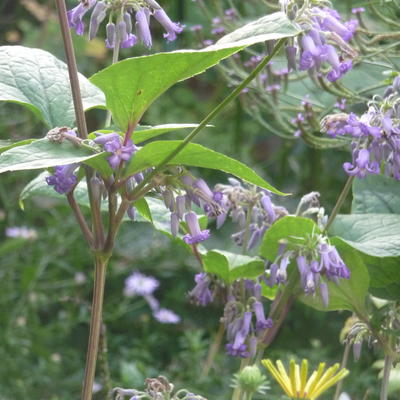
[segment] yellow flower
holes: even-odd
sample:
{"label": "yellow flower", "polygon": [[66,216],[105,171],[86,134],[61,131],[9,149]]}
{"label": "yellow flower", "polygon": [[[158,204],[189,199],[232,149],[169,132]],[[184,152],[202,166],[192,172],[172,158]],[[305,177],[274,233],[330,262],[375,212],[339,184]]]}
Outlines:
{"label": "yellow flower", "polygon": [[348,375],[349,371],[344,368],[338,371],[340,367],[337,363],[325,371],[325,363],[320,363],[318,369],[313,372],[308,380],[307,378],[308,372],[308,360],[303,359],[301,365],[296,364],[294,360],[290,360],[290,365],[289,374],[287,373],[283,364],[280,360],[276,361],[276,368],[270,359],[262,361],[263,365],[267,368],[289,397],[293,399],[302,399],[313,400],[320,396],[325,391],[334,385],[343,378]]}

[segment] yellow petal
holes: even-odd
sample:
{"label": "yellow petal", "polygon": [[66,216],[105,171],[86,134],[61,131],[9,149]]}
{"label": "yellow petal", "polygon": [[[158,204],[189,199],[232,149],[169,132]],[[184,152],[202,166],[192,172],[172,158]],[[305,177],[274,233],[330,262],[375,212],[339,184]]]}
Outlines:
{"label": "yellow petal", "polygon": [[280,373],[280,375],[286,384],[286,387],[288,387],[290,394],[292,397],[296,394],[292,391],[291,383],[290,379],[287,373],[281,360],[277,360],[276,363],[278,369]]}
{"label": "yellow petal", "polygon": [[295,369],[296,365],[294,360],[292,359],[290,362],[290,369],[289,367],[290,378],[292,393],[294,395],[297,397],[297,388],[295,374]]}
{"label": "yellow petal", "polygon": [[301,366],[300,379],[301,380],[300,387],[301,387],[300,391],[300,395],[304,397],[306,384],[307,382],[308,366],[308,362],[305,358],[304,360],[303,358]]}
{"label": "yellow petal", "polygon": [[288,386],[282,378],[279,372],[275,367],[269,358],[268,360],[262,360],[262,364],[269,370],[271,374],[276,380],[280,385],[287,395],[290,396],[291,394],[290,390],[290,386]]}
{"label": "yellow petal", "polygon": [[332,377],[321,386],[314,391],[312,400],[313,400],[319,396],[324,392],[334,385],[349,374],[349,371],[345,369],[342,369],[338,374]]}
{"label": "yellow petal", "polygon": [[324,374],[318,381],[316,385],[310,390],[310,396],[314,396],[314,392],[315,392],[321,388],[336,372],[339,368],[340,367],[339,364],[336,364],[327,369],[327,370]]}
{"label": "yellow petal", "polygon": [[[325,368],[326,363],[320,363],[315,375],[314,378],[310,384],[311,377],[307,385],[307,389],[309,389],[306,391],[309,396],[311,396],[312,393],[322,376]],[[312,376],[312,378],[314,374],[313,372]]]}

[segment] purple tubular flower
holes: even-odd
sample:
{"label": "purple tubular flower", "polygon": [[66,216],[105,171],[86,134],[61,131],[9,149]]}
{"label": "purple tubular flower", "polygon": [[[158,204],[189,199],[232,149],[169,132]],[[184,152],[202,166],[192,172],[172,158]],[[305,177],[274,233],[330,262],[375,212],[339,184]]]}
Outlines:
{"label": "purple tubular flower", "polygon": [[197,216],[194,212],[190,212],[185,215],[185,219],[190,233],[186,234],[182,239],[188,244],[195,244],[204,241],[210,237],[210,230],[201,230],[198,221]]}
{"label": "purple tubular flower", "polygon": [[176,212],[179,218],[182,219],[186,210],[186,197],[185,195],[181,195],[176,197],[175,206],[176,204]]}
{"label": "purple tubular flower", "polygon": [[55,191],[61,194],[65,194],[69,192],[77,182],[77,177],[73,173],[78,166],[78,164],[70,164],[62,166],[56,166],[54,174],[49,176],[45,178],[48,185],[54,187]]}
{"label": "purple tubular flower", "polygon": [[276,274],[276,282],[279,283],[285,283],[287,278],[287,266],[288,266],[290,262],[289,255],[288,256],[287,254],[283,256],[279,265],[279,267]]}
{"label": "purple tubular flower", "polygon": [[91,15],[89,29],[89,40],[91,40],[96,36],[99,26],[106,16],[106,13],[108,8],[107,4],[102,1],[98,1]]}
{"label": "purple tubular flower", "polygon": [[253,308],[255,313],[256,319],[256,330],[258,331],[262,331],[273,326],[273,322],[270,318],[266,319],[265,317],[263,305],[260,301],[256,301],[255,303],[254,301]]}
{"label": "purple tubular flower", "polygon": [[150,30],[149,25],[150,14],[148,9],[141,7],[136,13],[136,27],[137,33],[139,38],[142,42],[147,48],[151,48],[152,44],[152,39]]}
{"label": "purple tubular flower", "polygon": [[89,0],[88,6],[84,6],[81,2],[75,7],[67,12],[67,16],[68,22],[69,27],[75,29],[76,33],[79,35],[83,35],[84,31],[84,27],[83,18],[86,13],[96,4],[97,0]]}
{"label": "purple tubular flower", "polygon": [[298,69],[297,68],[296,63],[297,47],[295,46],[286,46],[285,50],[288,63],[288,69],[289,71]]}
{"label": "purple tubular flower", "polygon": [[183,27],[181,24],[172,22],[171,20],[162,8],[161,8],[154,11],[154,16],[167,32],[164,36],[167,40],[168,41],[174,41],[176,38],[176,34],[182,33]]}
{"label": "purple tubular flower", "polygon": [[171,215],[171,232],[172,236],[176,237],[178,233],[179,229],[179,217],[177,213],[176,212],[172,212]]}
{"label": "purple tubular flower", "polygon": [[124,296],[131,297],[137,295],[143,296],[150,295],[158,288],[159,282],[154,277],[148,276],[136,271],[129,276],[125,281]]}
{"label": "purple tubular flower", "polygon": [[194,288],[189,292],[189,297],[195,300],[196,303],[201,306],[206,306],[213,301],[213,295],[209,287],[210,283],[210,279],[206,273],[200,273],[195,275],[195,280],[196,284]]}
{"label": "purple tubular flower", "polygon": [[359,360],[361,356],[362,346],[362,341],[355,341],[353,344],[353,356],[355,361],[357,361]]}
{"label": "purple tubular flower", "polygon": [[236,322],[240,322],[240,328],[236,331],[233,339],[233,343],[226,344],[227,353],[233,356],[238,356],[243,358],[247,358],[249,356],[249,352],[247,351],[247,347],[245,343],[250,331],[251,320],[252,316],[252,312],[245,312],[242,318],[241,318]]}
{"label": "purple tubular flower", "polygon": [[354,33],[350,30],[336,18],[330,15],[327,15],[323,20],[321,25],[324,30],[331,31],[337,33],[343,40],[348,41],[353,37]]}
{"label": "purple tubular flower", "polygon": [[160,309],[154,312],[153,314],[154,318],[158,320],[160,322],[166,324],[176,324],[180,322],[181,318],[171,310],[164,308],[160,308]]}
{"label": "purple tubular flower", "polygon": [[95,134],[98,135],[93,141],[97,144],[103,145],[110,141],[116,140],[120,140],[120,136],[118,133],[114,132],[112,133],[105,134],[97,133]]}
{"label": "purple tubular flower", "polygon": [[109,48],[114,48],[116,40],[116,31],[115,24],[113,23],[108,23],[106,26],[106,41],[105,39],[106,47]]}
{"label": "purple tubular flower", "polygon": [[321,282],[319,286],[320,292],[324,306],[327,307],[328,307],[329,303],[329,293],[327,284],[325,282]]}
{"label": "purple tubular flower", "polygon": [[380,170],[378,161],[370,161],[370,151],[367,149],[363,149],[359,150],[355,149],[353,152],[353,164],[347,162],[342,165],[347,174],[351,176],[356,176],[359,178],[364,178],[368,173],[373,174],[379,174]]}
{"label": "purple tubular flower", "polygon": [[322,268],[324,268],[326,275],[328,279],[332,279],[334,277],[349,279],[350,277],[350,272],[345,264],[341,258],[335,247],[327,244],[323,243],[318,246],[318,250],[320,254],[321,259],[320,264]]}
{"label": "purple tubular flower", "polygon": [[135,210],[136,209],[132,206],[128,208],[127,213],[128,217],[133,221],[135,221],[136,214]]}
{"label": "purple tubular flower", "polygon": [[269,218],[269,222],[272,224],[276,219],[276,214],[273,207],[270,197],[267,195],[263,195],[263,196],[261,199],[261,203],[264,209],[267,213]]}

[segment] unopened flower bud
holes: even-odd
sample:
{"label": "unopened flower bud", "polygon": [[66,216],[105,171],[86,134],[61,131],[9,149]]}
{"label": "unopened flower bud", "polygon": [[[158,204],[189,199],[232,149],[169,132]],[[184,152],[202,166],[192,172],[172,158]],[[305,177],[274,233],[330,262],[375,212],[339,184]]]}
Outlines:
{"label": "unopened flower bud", "polygon": [[266,381],[265,376],[261,372],[259,368],[255,365],[251,366],[247,366],[239,373],[235,375],[237,384],[244,392],[249,393],[255,393],[261,389],[265,389],[265,385]]}

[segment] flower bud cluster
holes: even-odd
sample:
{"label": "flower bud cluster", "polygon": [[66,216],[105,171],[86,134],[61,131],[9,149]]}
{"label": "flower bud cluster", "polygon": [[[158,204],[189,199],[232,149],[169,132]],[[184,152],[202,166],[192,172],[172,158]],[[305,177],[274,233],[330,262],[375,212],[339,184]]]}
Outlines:
{"label": "flower bud cluster", "polygon": [[260,241],[267,229],[278,219],[289,214],[284,207],[274,205],[271,200],[270,193],[265,190],[260,190],[254,187],[244,186],[237,180],[233,178],[229,178],[230,185],[217,184],[213,190],[221,194],[220,199],[220,203],[224,212],[217,217],[217,228],[221,227],[227,218],[229,216],[234,223],[238,225],[239,231],[233,234],[232,238],[237,245],[242,247],[245,246],[247,251],[253,249]]}
{"label": "flower bud cluster", "polygon": [[382,172],[387,176],[391,176],[400,181],[400,77],[396,77],[392,86],[386,89],[385,97],[381,98],[377,96],[369,103],[367,111],[360,117],[353,113],[347,114],[339,114],[329,115],[321,121],[322,129],[331,137],[344,136],[349,136],[352,140],[352,162],[347,162],[342,166],[348,175],[363,178],[369,174],[378,174]]}
{"label": "flower bud cluster", "polygon": [[[150,19],[152,15],[166,30],[164,37],[167,41],[172,41],[176,39],[176,35],[182,32],[183,26],[178,23],[172,22],[162,7],[154,0],[89,0],[85,3],[81,2],[67,13],[69,26],[74,29],[78,35],[83,35],[85,29],[85,25],[83,19],[86,13],[91,12],[89,28],[89,40],[92,40],[97,34],[100,25],[105,19],[108,13],[109,17],[106,27],[106,38],[105,42],[107,48],[128,48],[133,46],[137,43],[138,39],[149,49],[152,45],[152,38],[150,30]],[[136,30],[136,34],[133,33],[133,27]],[[135,23],[131,22],[134,17]]]}
{"label": "flower bud cluster", "polygon": [[[240,281],[233,285],[224,309],[224,315],[222,319],[226,328],[228,344],[226,344],[226,350],[229,355],[244,358],[252,358],[255,356],[258,342],[264,337],[266,331],[274,326],[272,319],[265,317],[264,308],[261,297],[261,286],[258,282],[248,281]],[[241,292],[245,296],[240,296],[237,292]]]}
{"label": "flower bud cluster", "polygon": [[268,277],[265,282],[271,287],[281,284],[286,284],[288,277],[288,268],[291,262],[295,262],[300,276],[300,284],[306,295],[315,295],[318,291],[326,308],[329,304],[329,295],[327,281],[332,281],[339,285],[340,279],[350,279],[350,272],[334,246],[330,244],[328,238],[322,235],[316,234],[309,238],[308,243],[300,244],[296,243],[289,246],[290,241],[281,244],[277,257],[274,261],[268,268]]}

